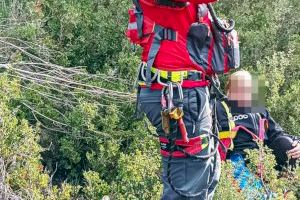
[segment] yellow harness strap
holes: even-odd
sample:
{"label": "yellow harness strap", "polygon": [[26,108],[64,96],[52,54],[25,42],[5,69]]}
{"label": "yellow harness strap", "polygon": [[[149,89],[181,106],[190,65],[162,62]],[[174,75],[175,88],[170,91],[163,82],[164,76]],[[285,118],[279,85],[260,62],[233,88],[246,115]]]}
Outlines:
{"label": "yellow harness strap", "polygon": [[[166,79],[170,79],[170,81],[175,82],[179,82],[183,79],[187,78],[188,76],[188,71],[169,71],[159,70],[160,76],[162,78]],[[151,71],[154,73],[156,73],[158,69],[157,69],[153,67],[152,66]]]}
{"label": "yellow harness strap", "polygon": [[221,101],[222,104],[225,110],[228,117],[228,122],[229,120],[228,126],[229,124],[229,130],[231,131],[235,126],[235,124],[233,120],[232,119],[232,114],[231,114],[227,105],[224,101]]}
{"label": "yellow harness strap", "polygon": [[[232,131],[232,130],[235,126],[235,124],[233,120],[232,119],[232,114],[231,114],[229,109],[227,105],[224,101],[221,101],[221,103],[223,106],[225,110],[228,117],[228,124],[229,130],[227,131],[223,131],[219,132],[219,139],[224,139],[228,138],[233,139],[235,138],[237,133],[236,131]],[[233,141],[230,147],[230,149],[233,149]]]}

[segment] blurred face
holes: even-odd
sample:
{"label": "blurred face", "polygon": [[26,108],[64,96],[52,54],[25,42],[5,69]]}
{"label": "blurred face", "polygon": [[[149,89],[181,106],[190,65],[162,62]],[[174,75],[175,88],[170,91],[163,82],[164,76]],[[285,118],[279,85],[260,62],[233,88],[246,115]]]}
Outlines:
{"label": "blurred face", "polygon": [[229,86],[227,95],[229,100],[235,102],[236,102],[238,107],[251,107],[252,105],[252,89],[253,85],[252,83],[252,79],[251,75],[247,74],[242,74],[238,76],[231,76],[230,79],[230,84]]}
{"label": "blurred face", "polygon": [[227,94],[229,102],[231,106],[231,111],[237,113],[242,113],[246,112],[247,113],[252,112],[254,113],[263,111],[265,106],[265,81],[264,77],[260,76],[251,76],[251,74],[245,71],[240,71],[235,73],[230,76],[229,85],[227,89]]}

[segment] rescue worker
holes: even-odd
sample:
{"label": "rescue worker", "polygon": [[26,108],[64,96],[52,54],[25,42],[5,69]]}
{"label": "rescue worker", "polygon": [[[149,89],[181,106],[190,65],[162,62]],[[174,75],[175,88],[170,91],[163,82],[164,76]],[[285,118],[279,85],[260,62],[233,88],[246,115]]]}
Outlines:
{"label": "rescue worker", "polygon": [[[141,110],[147,117],[158,133],[161,146],[163,172],[162,176],[163,188],[162,200],[175,200],[194,199],[201,200],[212,199],[220,174],[220,164],[216,146],[217,142],[212,132],[212,115],[210,104],[209,82],[205,77],[214,75],[216,68],[214,54],[219,52],[228,53],[227,51],[216,51],[213,44],[219,44],[218,48],[228,48],[221,45],[231,44],[232,39],[231,35],[218,32],[221,38],[228,38],[228,42],[214,41],[213,27],[208,14],[207,4],[216,0],[132,0],[135,6],[133,10],[129,10],[130,19],[128,27],[127,36],[133,44],[138,44],[143,48],[138,80],[139,86],[137,110]],[[227,56],[222,55],[218,61],[218,73],[228,72],[229,68],[234,68],[238,63],[234,64],[234,58],[229,61],[223,60]],[[229,32],[233,30],[219,24],[218,29]]]}

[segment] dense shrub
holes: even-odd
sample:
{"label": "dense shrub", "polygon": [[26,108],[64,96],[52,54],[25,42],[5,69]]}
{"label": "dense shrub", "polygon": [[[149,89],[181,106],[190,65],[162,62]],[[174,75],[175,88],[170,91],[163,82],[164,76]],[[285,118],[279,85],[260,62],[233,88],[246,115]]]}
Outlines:
{"label": "dense shrub", "polygon": [[[134,104],[128,92],[132,92],[139,56],[139,48],[136,53],[130,51],[130,46],[123,35],[127,24],[127,10],[130,6],[130,0],[84,0],[80,1],[28,0],[15,0],[9,1],[1,0],[0,5],[0,64],[8,62],[13,68],[0,73],[0,164],[5,162],[6,170],[5,179],[0,179],[0,185],[4,184],[8,195],[13,195],[28,199],[101,199],[105,194],[114,199],[158,199],[162,189],[160,178],[160,160],[158,142],[145,128],[146,121],[136,121],[133,116],[134,112]],[[240,33],[242,60],[242,68],[258,74],[265,74],[267,89],[267,105],[275,119],[290,133],[299,135],[300,71],[299,0],[269,0],[261,1],[221,0],[215,7],[221,17],[233,17],[236,21],[236,28]],[[244,194],[238,191],[231,175],[232,167],[230,162],[223,165],[223,172],[215,199],[244,199]],[[87,66],[75,75],[60,74],[65,70],[58,68],[48,69],[46,76],[29,75],[21,76],[14,68],[36,72],[43,66],[34,64],[33,69],[28,67],[18,68],[18,65],[27,62],[48,62],[63,66],[67,69],[79,70],[78,66]],[[277,178],[278,173],[273,170],[274,163],[270,154],[264,163],[267,168],[269,185],[281,197],[281,191],[292,185],[297,190],[297,179]],[[95,92],[95,87],[109,90],[111,92],[121,92],[122,97],[114,97]],[[73,81],[78,81],[83,85],[77,86],[74,82],[66,84],[58,78],[66,77]],[[253,172],[257,159],[257,151],[252,151],[249,157],[253,162]],[[44,77],[44,82],[33,81],[31,79]],[[94,75],[87,75],[86,70]],[[289,193],[291,200],[294,193]]]}

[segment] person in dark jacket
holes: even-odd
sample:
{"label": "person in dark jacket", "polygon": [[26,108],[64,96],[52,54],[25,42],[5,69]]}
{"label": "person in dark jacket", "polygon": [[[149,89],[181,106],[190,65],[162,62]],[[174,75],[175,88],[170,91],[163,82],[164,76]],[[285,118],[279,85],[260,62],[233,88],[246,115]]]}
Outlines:
{"label": "person in dark jacket", "polygon": [[[252,77],[250,73],[246,71],[239,71],[232,74],[229,79],[226,90],[227,90],[228,102],[227,102],[229,106],[235,126],[240,126],[244,127],[259,137],[259,121],[265,118],[267,127],[264,136],[264,144],[273,150],[278,165],[277,168],[280,169],[288,160],[290,157],[290,163],[295,163],[296,159],[300,159],[300,145],[299,138],[295,136],[287,134],[275,120],[271,116],[267,109],[263,107],[260,108],[252,106],[254,86]],[[245,154],[244,150],[258,148],[257,143],[253,140],[253,136],[243,129],[239,129],[233,141],[234,147],[231,151],[228,151],[227,158],[234,154],[241,154],[243,157]],[[221,103],[218,103],[217,107],[219,126],[220,131],[229,129],[227,119],[225,119],[226,115],[223,115],[225,111]]]}
{"label": "person in dark jacket", "polygon": [[[217,112],[218,124],[220,133],[228,131],[234,132],[233,141],[233,148],[227,152],[227,159],[231,160],[234,168],[233,173],[234,178],[238,181],[240,189],[244,190],[249,198],[250,199],[266,199],[266,194],[262,193],[264,187],[263,182],[250,172],[245,161],[245,149],[258,149],[258,143],[254,139],[263,141],[263,144],[272,149],[276,159],[277,165],[274,169],[281,170],[285,167],[291,166],[295,168],[300,157],[300,146],[299,137],[294,136],[286,133],[281,127],[270,115],[269,111],[263,106],[259,107],[257,103],[253,103],[258,99],[252,99],[259,96],[257,88],[256,87],[260,85],[254,84],[255,80],[248,71],[237,71],[230,76],[226,89],[228,98],[226,101],[232,116],[229,116],[222,102],[217,102]],[[229,121],[233,121],[236,128],[231,128]]]}

